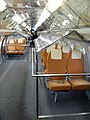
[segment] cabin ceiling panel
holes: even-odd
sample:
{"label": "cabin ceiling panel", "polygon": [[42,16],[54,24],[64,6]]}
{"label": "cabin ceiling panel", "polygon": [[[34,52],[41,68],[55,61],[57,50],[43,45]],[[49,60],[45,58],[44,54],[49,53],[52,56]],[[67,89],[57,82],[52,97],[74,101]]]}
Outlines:
{"label": "cabin ceiling panel", "polygon": [[81,15],[81,17],[87,21],[88,25],[90,25],[90,6],[88,7],[87,8]]}
{"label": "cabin ceiling panel", "polygon": [[61,15],[66,17],[69,21],[70,22],[74,24],[76,26],[78,26],[78,23],[79,17],[69,8],[70,7],[65,4],[63,4],[63,6],[58,10]]}
{"label": "cabin ceiling panel", "polygon": [[79,14],[83,13],[86,9],[88,4],[88,0],[67,0],[66,4],[67,4],[78,14]]}
{"label": "cabin ceiling panel", "polygon": [[[85,11],[87,11],[88,5],[89,3],[90,5],[90,1],[86,0],[76,0],[78,1],[72,0],[68,0],[70,1],[64,3],[77,15],[79,19],[78,22],[78,26],[80,26],[82,22],[83,25],[81,26],[88,26],[89,25],[88,22],[84,16],[85,15]],[[90,8],[89,6],[88,12],[89,12]],[[83,13],[83,17],[82,15]],[[80,21],[80,25],[79,23]]]}
{"label": "cabin ceiling panel", "polygon": [[50,29],[56,29],[69,28],[74,28],[75,26],[72,22],[68,20],[66,16],[63,14],[56,14],[56,15],[53,19],[53,21],[51,25],[50,24]]}
{"label": "cabin ceiling panel", "polygon": [[35,3],[39,6],[45,6],[48,0],[34,0]]}
{"label": "cabin ceiling panel", "polygon": [[[62,5],[58,10],[51,14],[51,15],[41,26],[41,30],[47,30],[45,29],[55,30],[64,29],[77,28],[86,27],[90,27],[90,0],[64,0],[63,4]],[[7,4],[7,9],[2,12],[0,12],[0,28],[5,28],[14,29],[15,25],[17,25],[17,23],[12,20],[12,18],[15,14],[16,13],[21,16],[22,13],[26,18],[25,22],[29,27],[31,26],[33,27],[35,25],[39,18],[48,0],[5,0],[5,1]],[[21,26],[21,23],[19,26],[22,30],[27,28]],[[37,29],[40,30],[40,27]],[[27,4],[27,8],[26,6]]]}
{"label": "cabin ceiling panel", "polygon": [[[90,9],[90,1],[86,0],[76,0],[78,1],[74,0],[65,0],[63,4],[58,10],[58,11],[55,12],[51,15],[55,17],[52,17],[53,20],[51,21],[53,21],[50,25],[50,29],[58,29],[67,28],[65,29],[74,28],[89,27],[90,23],[89,20],[90,22],[90,11],[89,13]],[[45,21],[48,21],[49,17],[48,19]]]}

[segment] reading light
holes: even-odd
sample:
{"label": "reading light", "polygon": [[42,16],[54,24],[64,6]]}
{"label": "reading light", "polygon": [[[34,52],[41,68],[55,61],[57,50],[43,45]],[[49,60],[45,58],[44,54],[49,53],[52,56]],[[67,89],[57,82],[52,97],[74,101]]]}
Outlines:
{"label": "reading light", "polygon": [[6,9],[6,2],[4,0],[0,0],[0,11],[2,11]]}
{"label": "reading light", "polygon": [[68,17],[72,20],[73,20],[73,16],[70,14],[68,14]]}
{"label": "reading light", "polygon": [[26,5],[24,6],[27,8],[30,6]]}
{"label": "reading light", "polygon": [[27,12],[26,14],[27,18],[30,18],[29,14]]}
{"label": "reading light", "polygon": [[30,31],[30,28],[27,24],[26,28]]}
{"label": "reading light", "polygon": [[64,20],[62,23],[62,25],[67,26],[65,25],[70,23],[69,22],[68,20]]}
{"label": "reading light", "polygon": [[41,6],[40,5],[40,1],[37,1],[37,5]]}

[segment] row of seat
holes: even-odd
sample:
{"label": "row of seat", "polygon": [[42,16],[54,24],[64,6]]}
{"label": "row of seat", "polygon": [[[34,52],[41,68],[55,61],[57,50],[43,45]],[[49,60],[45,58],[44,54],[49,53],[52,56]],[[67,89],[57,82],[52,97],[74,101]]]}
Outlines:
{"label": "row of seat", "polygon": [[26,39],[22,39],[14,40],[12,39],[8,41],[8,44],[6,54],[24,54],[25,52],[26,43]]}
{"label": "row of seat", "polygon": [[[77,50],[70,50],[72,49],[68,46],[63,46],[59,49],[55,49],[55,46],[54,49],[50,49],[50,52],[47,53],[46,50],[43,51],[44,55],[47,55],[43,57],[43,65],[45,65],[45,73],[52,74],[75,74],[84,73],[84,57],[81,51]],[[48,84],[48,89],[51,90],[55,91],[68,90],[72,90],[70,89],[77,90],[86,90],[90,88],[90,82],[84,79],[84,76],[70,76],[66,77],[62,76],[63,77],[59,76],[61,77],[49,77]]]}

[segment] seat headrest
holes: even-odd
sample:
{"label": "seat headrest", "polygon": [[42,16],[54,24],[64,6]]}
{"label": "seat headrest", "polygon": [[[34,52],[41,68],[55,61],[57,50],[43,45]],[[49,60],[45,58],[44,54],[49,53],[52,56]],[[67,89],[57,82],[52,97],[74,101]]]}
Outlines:
{"label": "seat headrest", "polygon": [[58,43],[57,49],[61,49],[62,45],[61,43]]}
{"label": "seat headrest", "polygon": [[70,51],[70,46],[66,45],[65,44],[62,48],[63,53],[69,53]]}
{"label": "seat headrest", "polygon": [[55,44],[52,45],[47,48],[47,53],[50,53],[51,49],[55,49]]}
{"label": "seat headrest", "polygon": [[18,43],[23,43],[23,39],[18,39]]}
{"label": "seat headrest", "polygon": [[81,59],[81,55],[82,55],[81,51],[77,50],[72,50],[71,58],[74,59]]}
{"label": "seat headrest", "polygon": [[14,43],[14,41],[15,40],[11,39],[10,38],[9,43]]}
{"label": "seat headrest", "polygon": [[62,52],[60,48],[60,50],[56,49],[51,49],[51,59],[62,59]]}

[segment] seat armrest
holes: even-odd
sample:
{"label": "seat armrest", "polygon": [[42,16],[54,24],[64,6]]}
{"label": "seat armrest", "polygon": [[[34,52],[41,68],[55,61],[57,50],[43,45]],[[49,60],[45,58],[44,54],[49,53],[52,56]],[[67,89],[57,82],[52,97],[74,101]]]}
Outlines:
{"label": "seat armrest", "polygon": [[85,76],[85,80],[86,80],[90,81],[90,76],[86,75],[88,76]]}
{"label": "seat armrest", "polygon": [[70,80],[72,76],[66,76],[65,80],[66,78],[66,80]]}

